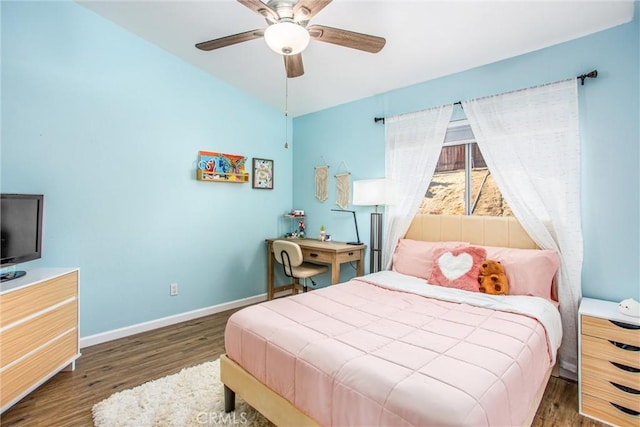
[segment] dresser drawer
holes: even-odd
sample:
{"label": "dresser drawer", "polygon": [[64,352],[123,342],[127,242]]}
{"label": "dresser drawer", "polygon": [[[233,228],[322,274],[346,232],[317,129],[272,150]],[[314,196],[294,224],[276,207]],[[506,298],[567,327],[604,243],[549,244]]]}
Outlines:
{"label": "dresser drawer", "polygon": [[617,362],[633,368],[640,368],[640,347],[631,346],[612,340],[596,338],[595,337],[582,335],[582,354],[604,360]]}
{"label": "dresser drawer", "polygon": [[593,376],[605,379],[614,379],[617,383],[640,390],[640,368],[631,367],[619,362],[607,360],[582,354],[582,377]]}
{"label": "dresser drawer", "polygon": [[588,375],[584,375],[582,381],[582,387],[583,395],[586,394],[598,397],[613,403],[620,405],[633,411],[640,412],[640,389],[630,388],[619,384],[618,380],[613,378],[609,379]]}
{"label": "dresser drawer", "polygon": [[628,408],[617,408],[607,400],[596,397],[589,394],[583,394],[582,399],[582,413],[621,427],[637,427],[640,423],[640,414],[633,411]]}
{"label": "dresser drawer", "polygon": [[63,368],[65,364],[72,362],[78,354],[77,349],[77,330],[73,330],[36,351],[28,357],[0,372],[0,382],[2,385],[2,393],[0,397],[0,403],[2,407],[19,397],[49,376],[53,375],[59,369]]}
{"label": "dresser drawer", "polygon": [[78,320],[77,301],[75,298],[51,310],[41,313],[37,316],[0,332],[0,366],[6,366],[19,358],[45,344],[60,335],[76,327]]}
{"label": "dresser drawer", "polygon": [[638,326],[620,322],[615,322],[605,319],[589,316],[582,315],[582,334],[614,341],[640,347],[640,327]]}
{"label": "dresser drawer", "polygon": [[18,320],[31,315],[60,302],[77,295],[77,285],[78,281],[77,272],[73,272],[41,283],[11,292],[6,294],[0,295],[0,322],[3,327],[8,325]]}

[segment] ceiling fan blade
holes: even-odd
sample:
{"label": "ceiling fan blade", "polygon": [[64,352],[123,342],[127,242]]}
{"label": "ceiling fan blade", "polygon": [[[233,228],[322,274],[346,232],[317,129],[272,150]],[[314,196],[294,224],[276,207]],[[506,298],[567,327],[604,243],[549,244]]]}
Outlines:
{"label": "ceiling fan blade", "polygon": [[294,20],[297,22],[310,20],[314,16],[332,2],[332,0],[298,0],[293,9]]}
{"label": "ceiling fan blade", "polygon": [[199,43],[196,44],[195,47],[201,50],[208,51],[255,39],[263,37],[265,31],[261,29],[256,29],[258,30],[253,30],[212,40]]}
{"label": "ceiling fan blade", "polygon": [[379,52],[385,45],[386,41],[384,38],[330,27],[319,25],[312,25],[307,28],[311,37],[316,40],[373,53]]}
{"label": "ceiling fan blade", "polygon": [[237,0],[238,2],[262,16],[270,22],[273,23],[277,22],[279,18],[277,13],[263,2],[259,0]]}
{"label": "ceiling fan blade", "polygon": [[293,55],[284,55],[284,59],[287,76],[289,78],[293,78],[301,76],[304,74],[304,70],[301,53]]}

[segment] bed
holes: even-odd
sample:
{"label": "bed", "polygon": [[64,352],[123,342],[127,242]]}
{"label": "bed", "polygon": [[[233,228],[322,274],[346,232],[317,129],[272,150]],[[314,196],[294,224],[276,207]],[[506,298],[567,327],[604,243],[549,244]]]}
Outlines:
{"label": "bed", "polygon": [[[450,287],[430,285],[422,273],[393,268],[399,271],[383,271],[294,297],[278,299],[243,309],[231,316],[225,331],[226,355],[221,357],[221,377],[225,390],[225,410],[233,410],[235,393],[278,426],[322,425],[531,425],[554,365],[561,338],[560,317],[550,289],[548,298],[524,295],[492,296]],[[481,245],[494,255],[510,249],[535,251],[536,245],[513,218],[418,215],[404,238],[406,242],[445,242],[463,245]],[[393,263],[401,266],[405,260],[399,244]],[[418,264],[404,262],[412,269]],[[552,277],[540,279],[551,282]]]}

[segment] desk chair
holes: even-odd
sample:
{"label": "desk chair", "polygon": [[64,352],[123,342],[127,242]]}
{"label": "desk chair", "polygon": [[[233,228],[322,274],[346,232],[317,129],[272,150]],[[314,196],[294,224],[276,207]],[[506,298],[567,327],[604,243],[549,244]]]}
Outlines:
{"label": "desk chair", "polygon": [[[327,266],[304,262],[302,252],[300,246],[296,243],[284,240],[277,240],[273,242],[273,253],[277,262],[281,264],[285,275],[294,280],[290,284],[273,288],[271,294],[278,291],[291,289],[293,294],[297,294],[300,287],[302,286],[303,292],[307,292],[306,278],[310,279],[314,287],[316,284],[311,277],[324,273],[328,270]],[[302,278],[302,285],[299,283]]]}

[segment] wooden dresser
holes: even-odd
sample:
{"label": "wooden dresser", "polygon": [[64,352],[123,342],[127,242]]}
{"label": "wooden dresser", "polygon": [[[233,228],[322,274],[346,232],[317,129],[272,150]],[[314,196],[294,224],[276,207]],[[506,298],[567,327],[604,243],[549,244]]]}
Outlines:
{"label": "wooden dresser", "polygon": [[79,349],[78,315],[79,311],[78,292],[78,269],[60,268],[44,268],[27,271],[27,276],[2,283],[0,287],[0,412],[3,412],[65,367],[74,370],[76,359],[80,356]]}
{"label": "wooden dresser", "polygon": [[580,413],[607,423],[620,426],[640,426],[640,319],[619,313],[617,303],[587,298],[583,298],[579,311],[579,328],[580,333],[579,344],[579,381]]}

